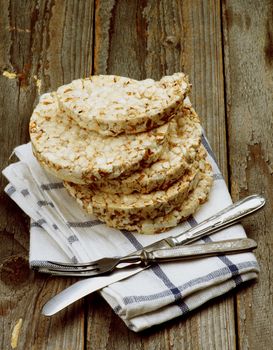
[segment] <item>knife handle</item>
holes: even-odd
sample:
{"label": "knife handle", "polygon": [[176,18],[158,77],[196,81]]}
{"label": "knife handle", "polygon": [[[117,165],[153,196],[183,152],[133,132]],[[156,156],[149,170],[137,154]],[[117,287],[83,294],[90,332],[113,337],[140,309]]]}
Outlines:
{"label": "knife handle", "polygon": [[226,227],[230,226],[239,221],[244,217],[256,211],[265,205],[265,198],[260,195],[251,195],[229,206],[218,213],[203,221],[196,226],[177,236],[173,237],[166,238],[170,246],[175,247],[173,246],[184,245],[189,244],[199,239],[208,234],[214,233]]}
{"label": "knife handle", "polygon": [[171,248],[164,249],[160,249],[153,251],[147,251],[143,250],[141,257],[142,262],[147,265],[156,262],[163,262],[179,260],[188,260],[207,257],[219,255],[235,254],[253,250],[257,247],[256,242],[251,239],[246,238],[242,239],[237,239],[214,242],[202,244],[194,245],[189,245]]}

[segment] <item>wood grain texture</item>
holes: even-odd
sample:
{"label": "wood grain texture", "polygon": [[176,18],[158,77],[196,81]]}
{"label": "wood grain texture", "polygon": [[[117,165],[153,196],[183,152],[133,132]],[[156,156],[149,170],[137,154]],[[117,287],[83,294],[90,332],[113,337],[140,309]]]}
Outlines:
{"label": "wood grain texture", "polygon": [[96,0],[94,72],[98,74],[114,74],[133,77],[139,79],[151,78],[158,79],[164,75],[183,70],[188,74],[193,85],[192,94],[192,100],[201,118],[224,175],[227,179],[225,112],[224,107],[224,88],[221,31],[221,15],[220,2],[216,0],[204,1],[148,1],[133,1],[129,2],[112,0],[102,1]]}
{"label": "wood grain texture", "polygon": [[[203,122],[216,153],[223,172],[227,176],[226,141],[223,69],[221,31],[221,9],[218,1],[134,1],[130,2],[109,0],[96,2],[95,21],[95,39],[94,74],[116,74],[141,79],[150,77],[157,79],[164,75],[173,73],[182,70],[189,74],[193,85],[192,98],[197,110],[201,115]],[[177,320],[169,325],[164,325],[145,332],[145,336],[132,333],[126,327],[110,309],[91,295],[87,300],[89,308],[87,331],[88,340],[87,349],[195,349],[235,349],[235,330],[233,297],[231,296],[211,304],[209,308],[196,311],[195,316]],[[108,335],[103,339],[99,336],[100,332]]]}
{"label": "wood grain texture", "polygon": [[269,201],[264,211],[245,221],[245,226],[249,236],[258,241],[257,256],[261,266],[260,281],[240,289],[234,298],[234,293],[210,302],[184,318],[179,318],[137,334],[130,331],[99,295],[94,294],[79,302],[52,318],[40,317],[41,306],[51,297],[72,283],[71,279],[46,278],[30,271],[28,266],[29,220],[21,211],[2,191],[6,183],[5,178],[0,177],[0,233],[1,237],[0,252],[0,349],[11,349],[12,335],[20,324],[16,349],[128,349],[132,350],[169,349],[182,350],[209,349],[234,349],[267,350],[272,348],[273,299],[272,294],[272,261],[270,257],[273,247],[271,234],[273,197],[271,189],[273,184],[273,118],[272,114],[273,66],[273,1],[235,0],[225,1],[222,6],[220,0],[176,0],[138,0],[134,1],[114,0],[38,0],[0,0],[1,9],[0,22],[0,113],[2,126],[0,130],[0,157],[1,169],[13,160],[8,158],[14,146],[28,141],[28,121],[39,94],[75,79],[95,73],[124,75],[140,79],[151,77],[157,79],[163,75],[182,70],[188,74],[193,85],[192,100],[200,116],[225,178],[230,181],[233,198],[237,199],[255,192],[264,193]]}
{"label": "wood grain texture", "polygon": [[228,1],[224,4],[223,13],[226,84],[227,102],[228,132],[231,172],[231,189],[233,198],[237,199],[251,193],[263,193],[267,199],[267,205],[262,212],[247,220],[245,226],[249,236],[253,238],[258,242],[257,257],[260,264],[261,271],[258,283],[241,291],[237,296],[238,324],[238,349],[271,349],[273,342],[272,326],[273,322],[273,280],[272,259],[273,239],[272,233],[273,219],[272,215],[273,199],[272,189],[273,183],[273,114],[272,106],[273,86],[273,5],[272,1]]}
{"label": "wood grain texture", "polygon": [[[0,111],[1,119],[0,142],[0,157],[1,169],[8,165],[10,155],[14,147],[29,140],[28,129],[28,122],[39,93],[55,89],[59,85],[78,77],[90,74],[92,70],[93,14],[94,5],[92,1],[9,1],[1,0],[0,5],[1,9],[0,24]],[[82,349],[84,345],[84,311],[82,307],[83,303],[79,303],[55,318],[48,319],[40,315],[42,305],[57,292],[71,284],[73,280],[55,279],[49,279],[39,276],[29,270],[27,258],[29,241],[29,220],[22,212],[2,191],[7,181],[1,176],[0,183],[1,187],[0,202],[0,233],[1,237],[0,252],[0,292],[1,296],[0,307],[0,349],[11,349],[12,333],[16,324],[22,318],[22,325],[18,336],[17,349]]]}

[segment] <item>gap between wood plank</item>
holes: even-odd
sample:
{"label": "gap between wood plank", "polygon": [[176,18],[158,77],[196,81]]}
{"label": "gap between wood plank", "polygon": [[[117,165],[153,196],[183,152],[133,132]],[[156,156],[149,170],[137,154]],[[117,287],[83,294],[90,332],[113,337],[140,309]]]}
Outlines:
{"label": "gap between wood plank", "polygon": [[[221,32],[222,54],[223,71],[224,91],[224,106],[225,120],[226,142],[226,147],[227,169],[227,183],[228,189],[231,195],[231,183],[230,178],[231,174],[230,163],[229,140],[229,132],[228,128],[229,128],[227,117],[227,95],[226,86],[225,53],[224,39],[223,8],[223,3],[224,2],[220,1],[221,28]],[[239,348],[238,329],[238,313],[237,308],[238,308],[236,296],[234,294],[233,298],[234,312],[235,338],[235,344],[237,350]]]}

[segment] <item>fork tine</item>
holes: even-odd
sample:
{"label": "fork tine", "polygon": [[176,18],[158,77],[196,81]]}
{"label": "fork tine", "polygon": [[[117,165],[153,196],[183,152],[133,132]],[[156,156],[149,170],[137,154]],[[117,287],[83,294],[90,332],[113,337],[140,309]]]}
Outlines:
{"label": "fork tine", "polygon": [[98,271],[98,265],[96,264],[92,264],[94,265],[80,266],[82,267],[62,266],[55,266],[49,267],[46,269],[50,271],[65,272],[83,272],[94,271]]}
{"label": "fork tine", "polygon": [[66,263],[50,261],[49,264],[51,265],[46,268],[43,268],[43,272],[46,272],[46,270],[50,273],[55,271],[59,273],[63,272],[70,273],[80,273],[89,272],[95,275],[96,274],[100,274],[105,273],[109,271],[112,271],[120,260],[120,258],[112,257],[114,258],[103,258],[95,261],[84,263]]}
{"label": "fork tine", "polygon": [[120,257],[116,256],[112,256],[114,257],[100,258],[100,259],[88,262],[78,263],[67,263],[55,261],[48,261],[46,262],[53,265],[52,268],[58,267],[59,266],[75,268],[81,267],[85,267],[90,266],[104,264],[107,260],[108,262],[120,259]]}
{"label": "fork tine", "polygon": [[54,268],[59,266],[75,268],[81,267],[85,267],[90,266],[94,264],[98,264],[102,259],[101,259],[90,262],[80,263],[66,263],[54,261],[47,261],[47,263],[54,265]]}
{"label": "fork tine", "polygon": [[71,277],[90,277],[95,276],[98,274],[94,271],[79,271],[77,272],[73,271],[69,272],[65,271],[60,271],[52,270],[45,268],[41,268],[40,267],[39,272],[50,274],[56,276],[61,276],[66,277],[64,276]]}

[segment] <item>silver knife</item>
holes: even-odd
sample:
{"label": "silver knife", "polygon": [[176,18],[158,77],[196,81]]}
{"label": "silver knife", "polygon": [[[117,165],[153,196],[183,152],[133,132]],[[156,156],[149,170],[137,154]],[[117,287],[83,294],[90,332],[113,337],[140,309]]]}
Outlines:
{"label": "silver knife", "polygon": [[[259,195],[252,195],[227,207],[218,213],[207,219],[196,226],[175,237],[166,238],[145,247],[146,251],[157,249],[172,247],[189,244],[197,240],[206,235],[214,233],[237,222],[242,218],[260,209],[265,203],[265,199]],[[135,267],[128,269],[113,272],[111,275],[95,277],[79,281],[64,290],[55,296],[45,304],[42,310],[42,314],[48,316],[53,315],[67,306],[87,295],[97,290],[99,290],[111,284],[134,275],[147,268],[147,267]],[[133,253],[131,254],[141,254],[142,250]]]}

